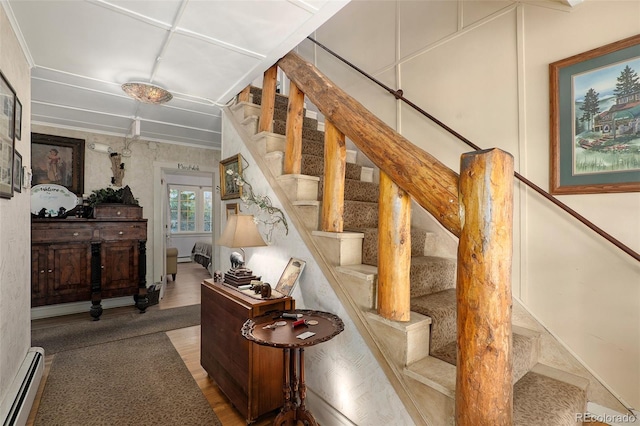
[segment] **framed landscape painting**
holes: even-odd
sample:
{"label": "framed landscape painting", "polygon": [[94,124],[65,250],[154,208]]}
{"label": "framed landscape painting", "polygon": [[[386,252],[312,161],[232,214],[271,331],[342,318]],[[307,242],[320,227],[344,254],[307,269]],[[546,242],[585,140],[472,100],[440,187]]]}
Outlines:
{"label": "framed landscape painting", "polygon": [[638,35],[552,63],[549,67],[550,75],[550,98],[551,110],[550,139],[551,143],[550,192],[554,194],[573,194],[627,192],[640,191],[640,35]]}

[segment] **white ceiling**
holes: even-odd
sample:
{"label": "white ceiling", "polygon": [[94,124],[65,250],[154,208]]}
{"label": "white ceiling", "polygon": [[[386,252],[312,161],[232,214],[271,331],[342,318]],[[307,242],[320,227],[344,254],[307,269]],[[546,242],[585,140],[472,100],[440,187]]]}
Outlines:
{"label": "white ceiling", "polygon": [[[349,0],[109,0],[9,0],[2,2],[32,67],[32,123],[123,136],[136,136],[134,122],[139,118],[141,139],[219,149],[221,137],[220,105],[227,102],[345,5]],[[121,89],[122,84],[131,81],[150,82],[168,89],[175,97],[163,106],[143,104],[128,97]]]}

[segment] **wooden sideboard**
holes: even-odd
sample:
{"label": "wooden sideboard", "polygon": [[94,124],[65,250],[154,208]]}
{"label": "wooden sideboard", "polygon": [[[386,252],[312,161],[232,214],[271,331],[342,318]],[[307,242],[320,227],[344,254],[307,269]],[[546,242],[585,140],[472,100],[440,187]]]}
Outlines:
{"label": "wooden sideboard", "polygon": [[32,280],[32,307],[55,304],[91,300],[90,315],[97,320],[102,313],[101,299],[125,296],[133,296],[137,307],[144,312],[149,303],[146,294],[146,253],[147,219],[89,219],[68,218],[64,219],[32,219]]}
{"label": "wooden sideboard", "polygon": [[293,298],[288,298],[261,300],[250,297],[235,289],[209,279],[201,284],[201,365],[234,405],[246,419],[247,423],[251,423],[261,415],[281,408],[284,402],[283,391],[283,355],[281,349],[262,346],[249,341],[242,336],[241,329],[246,320],[273,311],[295,309]]}

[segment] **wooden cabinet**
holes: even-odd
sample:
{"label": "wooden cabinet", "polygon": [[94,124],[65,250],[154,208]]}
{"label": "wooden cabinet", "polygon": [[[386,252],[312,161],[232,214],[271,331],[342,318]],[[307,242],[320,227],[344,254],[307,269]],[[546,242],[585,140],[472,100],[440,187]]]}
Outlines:
{"label": "wooden cabinet", "polygon": [[69,218],[65,219],[32,219],[32,307],[38,306],[92,300],[91,315],[96,319],[102,314],[101,299],[106,298],[128,296],[136,296],[136,306],[142,310],[146,309],[146,233],[147,223],[146,219],[124,219],[102,220]]}
{"label": "wooden cabinet", "polygon": [[247,319],[256,317],[271,311],[295,309],[294,302],[291,298],[265,300],[255,299],[243,294],[237,290],[206,279],[201,285],[201,365],[238,410],[245,416],[247,422],[251,422],[261,415],[283,407],[284,402],[283,393],[283,354],[281,349],[261,346],[249,341],[242,336],[241,329]]}

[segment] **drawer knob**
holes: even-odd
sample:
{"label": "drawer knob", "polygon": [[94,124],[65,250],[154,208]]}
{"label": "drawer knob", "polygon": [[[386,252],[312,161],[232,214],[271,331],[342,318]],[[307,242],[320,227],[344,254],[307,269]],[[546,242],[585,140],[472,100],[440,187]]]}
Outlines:
{"label": "drawer knob", "polygon": [[77,236],[80,234],[78,232],[74,232],[73,235],[73,236]]}
{"label": "drawer knob", "polygon": [[48,273],[52,273],[52,269],[50,269],[49,268]]}
{"label": "drawer knob", "polygon": [[123,235],[123,231],[119,231],[119,235]]}
{"label": "drawer knob", "polygon": [[118,215],[121,215],[121,212],[119,211],[118,210],[116,214]]}
{"label": "drawer knob", "polygon": [[45,271],[46,270],[41,270],[40,273],[44,273]]}

